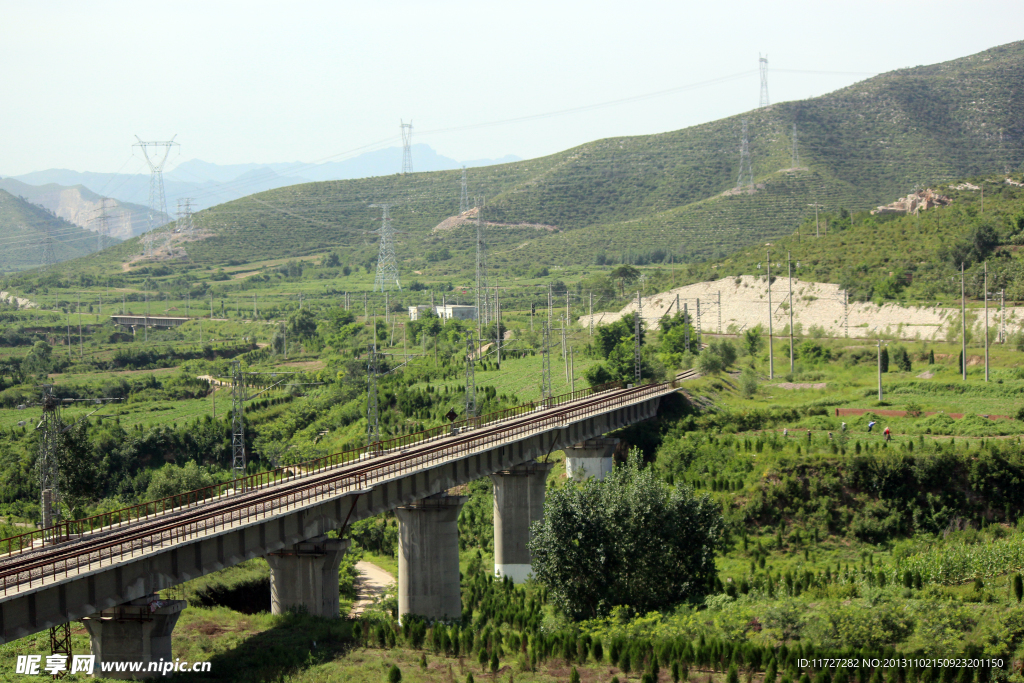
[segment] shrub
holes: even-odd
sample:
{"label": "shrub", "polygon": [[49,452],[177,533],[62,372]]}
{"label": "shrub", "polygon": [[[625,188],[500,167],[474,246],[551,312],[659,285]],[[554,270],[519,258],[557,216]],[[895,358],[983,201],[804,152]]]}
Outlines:
{"label": "shrub", "polygon": [[388,683],[400,683],[402,680],[402,674],[400,669],[396,665],[392,665],[389,670],[388,675]]}

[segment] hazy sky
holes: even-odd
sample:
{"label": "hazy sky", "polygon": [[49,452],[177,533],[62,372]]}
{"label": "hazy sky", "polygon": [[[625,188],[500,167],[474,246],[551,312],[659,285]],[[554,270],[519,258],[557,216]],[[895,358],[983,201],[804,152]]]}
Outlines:
{"label": "hazy sky", "polygon": [[[872,73],[948,60],[1024,38],[1024,2],[1009,0],[902,2],[767,2],[560,2],[525,0],[513,2],[97,2],[0,0],[0,78],[4,105],[0,115],[0,174],[12,175],[54,167],[93,171],[138,171],[142,160],[131,157],[134,138],[165,139],[176,133],[181,146],[177,162],[196,157],[216,164],[344,159],[365,146],[376,148],[398,144],[400,117],[414,122],[414,139],[458,160],[515,154],[529,159],[598,138],[673,130],[754,108],[758,102],[757,53],[768,54],[772,102],[816,96],[861,79],[863,75],[785,74],[781,69]],[[429,132],[564,110],[693,84],[746,72],[744,77],[630,103],[462,131]]]}

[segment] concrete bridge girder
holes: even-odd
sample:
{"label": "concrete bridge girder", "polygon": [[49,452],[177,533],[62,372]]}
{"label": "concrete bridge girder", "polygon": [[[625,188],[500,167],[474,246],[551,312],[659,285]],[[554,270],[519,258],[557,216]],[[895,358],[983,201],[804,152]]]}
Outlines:
{"label": "concrete bridge girder", "polygon": [[6,599],[0,590],[0,644],[14,640],[65,622],[80,619],[250,559],[286,549],[356,521],[443,492],[452,487],[543,457],[550,453],[655,416],[660,399],[659,395],[600,414],[584,417],[564,427],[517,437],[502,445],[486,447],[413,472],[399,473],[360,492],[346,491],[335,497],[295,510],[281,511],[274,515],[178,542],[172,547],[65,576],[56,576],[52,581]]}

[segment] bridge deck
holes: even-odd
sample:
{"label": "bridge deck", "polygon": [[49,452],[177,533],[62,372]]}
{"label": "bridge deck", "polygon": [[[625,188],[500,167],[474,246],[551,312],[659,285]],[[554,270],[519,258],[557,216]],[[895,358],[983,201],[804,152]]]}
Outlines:
{"label": "bridge deck", "polygon": [[645,401],[676,391],[677,381],[607,391],[485,425],[464,433],[423,442],[276,480],[258,481],[251,489],[188,506],[181,506],[116,525],[91,530],[53,545],[35,545],[0,559],[0,604],[48,586],[137,560],[176,546],[283,515],[339,497],[360,494],[381,483],[462,458],[476,452],[560,428],[581,419]]}

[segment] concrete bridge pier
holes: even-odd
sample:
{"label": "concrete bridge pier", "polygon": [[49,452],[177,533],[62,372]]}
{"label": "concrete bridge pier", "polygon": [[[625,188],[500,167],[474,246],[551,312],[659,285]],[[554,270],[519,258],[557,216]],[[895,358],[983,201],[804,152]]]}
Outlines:
{"label": "concrete bridge pier", "polygon": [[171,635],[182,610],[188,605],[184,600],[161,600],[154,594],[84,617],[82,621],[90,636],[92,654],[96,656],[94,675],[101,671],[101,664],[107,662],[141,662],[143,671],[135,673],[127,671],[106,671],[102,676],[118,679],[144,679],[162,676],[161,670],[148,671],[149,663],[173,662]]}
{"label": "concrete bridge pier", "polygon": [[265,556],[271,570],[271,605],[273,614],[282,614],[295,609],[304,609],[308,614],[329,618],[339,618],[339,592],[338,575],[340,563],[349,545],[348,540],[318,536]]}
{"label": "concrete bridge pier", "polygon": [[580,442],[565,450],[567,475],[579,482],[592,477],[602,481],[613,469],[613,455],[619,444],[620,440],[615,438],[597,438]]}
{"label": "concrete bridge pier", "polygon": [[439,493],[395,509],[399,524],[399,565],[398,588],[399,616],[411,614],[433,619],[460,619],[462,614],[460,583],[458,530],[457,522],[460,510],[469,497]]}
{"label": "concrete bridge pier", "polygon": [[530,538],[530,524],[542,519],[547,475],[554,465],[550,463],[540,463],[533,461],[490,475],[494,490],[494,527],[495,575],[499,577],[507,576],[517,583],[527,579],[532,569],[532,559],[527,544]]}

